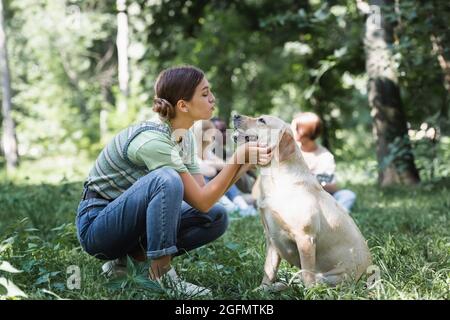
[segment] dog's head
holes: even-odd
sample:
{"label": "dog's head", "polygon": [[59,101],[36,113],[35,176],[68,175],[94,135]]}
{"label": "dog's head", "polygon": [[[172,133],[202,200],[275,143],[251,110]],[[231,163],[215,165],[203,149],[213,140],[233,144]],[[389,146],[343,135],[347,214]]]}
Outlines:
{"label": "dog's head", "polygon": [[237,114],[233,116],[233,122],[235,130],[236,130],[233,136],[234,141],[239,144],[251,141],[256,141],[271,147],[275,151],[274,158],[280,162],[281,162],[289,158],[296,150],[296,144],[293,137],[293,133],[289,125],[282,120],[274,116],[264,115],[254,118]]}

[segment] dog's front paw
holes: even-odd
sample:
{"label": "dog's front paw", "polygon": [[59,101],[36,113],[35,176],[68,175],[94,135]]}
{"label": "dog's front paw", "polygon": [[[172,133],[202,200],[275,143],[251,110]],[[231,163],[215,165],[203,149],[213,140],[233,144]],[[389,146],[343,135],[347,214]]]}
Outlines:
{"label": "dog's front paw", "polygon": [[274,282],[276,283],[268,284],[262,284],[253,291],[261,291],[273,293],[279,292],[284,290],[288,288],[287,284],[280,282]]}

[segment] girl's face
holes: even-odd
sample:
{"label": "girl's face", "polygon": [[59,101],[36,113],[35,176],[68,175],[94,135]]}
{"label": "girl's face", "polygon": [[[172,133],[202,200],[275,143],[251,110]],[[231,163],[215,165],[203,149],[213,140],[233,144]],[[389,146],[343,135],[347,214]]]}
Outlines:
{"label": "girl's face", "polygon": [[303,144],[310,141],[309,135],[307,133],[303,124],[299,124],[297,128],[297,133],[301,143]]}
{"label": "girl's face", "polygon": [[214,110],[215,104],[215,97],[211,91],[209,83],[207,79],[203,77],[203,79],[196,88],[193,96],[191,100],[186,102],[189,112],[190,117],[195,121],[200,120],[207,120],[211,118]]}

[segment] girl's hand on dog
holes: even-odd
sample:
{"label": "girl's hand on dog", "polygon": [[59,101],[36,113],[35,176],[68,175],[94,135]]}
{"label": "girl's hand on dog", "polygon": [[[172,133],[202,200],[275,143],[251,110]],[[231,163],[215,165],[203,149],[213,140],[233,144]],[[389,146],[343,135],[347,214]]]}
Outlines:
{"label": "girl's hand on dog", "polygon": [[248,142],[239,146],[236,151],[233,158],[235,163],[242,164],[249,164],[266,165],[271,161],[272,157],[272,148],[258,142]]}

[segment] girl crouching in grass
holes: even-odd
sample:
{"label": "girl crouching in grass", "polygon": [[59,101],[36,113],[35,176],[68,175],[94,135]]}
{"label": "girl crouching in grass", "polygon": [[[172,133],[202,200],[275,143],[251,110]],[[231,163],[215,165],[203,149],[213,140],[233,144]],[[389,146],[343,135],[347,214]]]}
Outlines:
{"label": "girl crouching in grass", "polygon": [[251,159],[250,154],[256,153],[260,165],[270,160],[270,150],[250,142],[238,147],[231,160],[210,182],[206,183],[200,172],[195,153],[194,139],[190,129],[195,121],[210,119],[214,110],[215,100],[208,81],[201,70],[190,66],[166,69],[159,75],[155,84],[155,96],[153,109],[158,116],[139,124],[133,125],[118,133],[100,153],[84,184],[82,199],[78,207],[76,222],[78,238],[83,249],[91,255],[104,260],[112,260],[104,265],[104,272],[116,273],[126,267],[126,257],[130,256],[138,260],[152,259],[148,276],[173,290],[190,295],[210,293],[208,289],[181,280],[171,265],[172,258],[211,242],[223,235],[228,224],[225,208],[216,203],[228,189],[249,167],[247,159]]}

